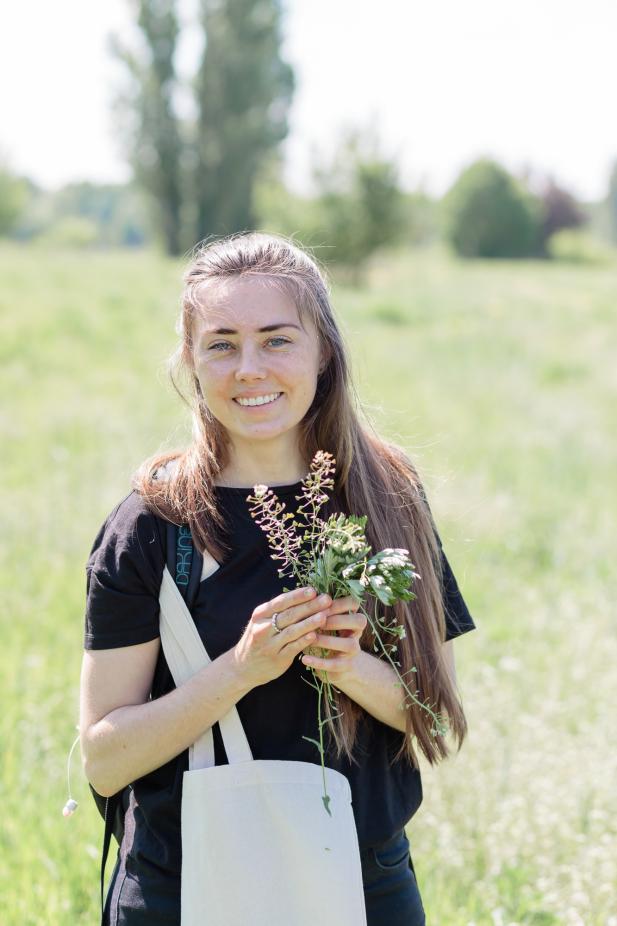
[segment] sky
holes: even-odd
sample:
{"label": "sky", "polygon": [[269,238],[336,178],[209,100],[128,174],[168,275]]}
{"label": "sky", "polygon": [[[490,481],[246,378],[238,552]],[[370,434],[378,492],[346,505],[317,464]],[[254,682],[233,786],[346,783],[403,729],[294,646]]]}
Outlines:
{"label": "sky", "polygon": [[[441,196],[467,164],[481,156],[494,157],[516,174],[528,169],[548,174],[584,201],[605,196],[610,168],[617,157],[617,124],[614,117],[617,82],[617,3],[613,0],[427,0],[286,0],[282,56],[295,68],[297,87],[290,114],[290,133],[283,146],[286,183],[298,193],[311,193],[311,165],[334,152],[343,128],[375,127],[383,155],[397,160],[401,186]],[[114,124],[111,102],[122,79],[121,65],[108,52],[107,37],[111,31],[130,43],[133,32],[130,0],[91,2],[80,0],[20,0],[4,8],[0,38],[0,154],[13,170],[51,189],[72,181],[123,182],[130,176]],[[196,0],[179,0],[183,28],[178,60],[180,75],[189,77],[200,50],[201,37],[195,26]]]}

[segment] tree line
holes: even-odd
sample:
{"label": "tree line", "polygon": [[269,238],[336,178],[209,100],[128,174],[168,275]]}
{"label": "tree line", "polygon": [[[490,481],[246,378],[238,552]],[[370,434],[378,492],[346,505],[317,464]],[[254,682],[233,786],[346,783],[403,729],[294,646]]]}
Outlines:
{"label": "tree line", "polygon": [[203,239],[259,227],[297,237],[305,245],[322,249],[321,259],[346,267],[353,278],[360,278],[364,262],[376,249],[395,244],[419,244],[442,237],[460,257],[548,258],[553,254],[550,243],[558,232],[591,224],[605,237],[617,244],[617,159],[612,170],[604,202],[584,205],[552,178],[515,177],[495,161],[484,157],[466,167],[440,202],[420,192],[403,192],[395,159],[382,152],[371,130],[346,130],[332,159],[314,164],[312,197],[295,196],[283,183],[280,147],[289,132],[288,115],[295,88],[295,76],[281,52],[283,22],[281,0],[200,0],[198,10],[203,47],[194,72],[187,81],[179,78],[176,61],[181,30],[176,0],[133,0],[137,42],[113,37],[109,46],[125,82],[113,105],[118,135],[134,178],[128,185],[76,183],[52,194],[0,167],[0,232],[24,240],[40,239],[81,245],[138,246],[156,242],[170,255],[183,254]]}

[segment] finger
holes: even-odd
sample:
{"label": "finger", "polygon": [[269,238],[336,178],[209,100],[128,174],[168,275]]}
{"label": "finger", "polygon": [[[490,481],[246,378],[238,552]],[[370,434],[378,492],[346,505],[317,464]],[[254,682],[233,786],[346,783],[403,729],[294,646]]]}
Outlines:
{"label": "finger", "polygon": [[328,609],[326,622],[323,628],[325,630],[345,630],[349,629],[361,633],[367,625],[367,619],[365,615],[346,614],[332,615]]}
{"label": "finger", "polygon": [[351,652],[357,645],[352,638],[339,637],[321,633],[317,633],[315,637],[313,645],[329,650],[334,650],[342,652]]}
{"label": "finger", "polygon": [[[308,625],[313,618],[322,625],[325,621],[327,609],[331,600],[329,596],[320,596],[305,603],[292,606],[280,611],[277,620],[278,627],[283,631],[289,631],[293,633],[293,636],[304,632],[304,625]],[[266,625],[270,623],[271,619],[264,621]]]}
{"label": "finger", "polygon": [[311,655],[301,657],[302,663],[314,669],[324,671],[330,673],[344,670],[348,667],[350,657],[346,655],[336,658],[322,658]]}
{"label": "finger", "polygon": [[282,652],[286,655],[291,653],[298,654],[307,646],[315,645],[316,636],[317,636],[315,631],[310,631],[291,641],[284,646]]}
{"label": "finger", "polygon": [[275,598],[256,607],[252,615],[257,618],[271,618],[274,613],[288,608],[293,605],[300,605],[313,600],[316,596],[316,591],[310,587],[302,587],[289,592],[283,593]]}
{"label": "finger", "polygon": [[254,613],[255,618],[261,618],[265,626],[269,623],[274,613],[278,613],[277,624],[279,628],[283,630],[319,612],[324,612],[331,604],[332,600],[329,595],[321,595],[317,598],[315,592],[307,596],[297,596],[294,592],[290,592],[271,600],[263,606],[258,607]]}
{"label": "finger", "polygon": [[355,612],[359,609],[361,602],[353,596],[345,596],[347,597],[334,599],[330,607],[331,613],[341,613],[351,611]]}

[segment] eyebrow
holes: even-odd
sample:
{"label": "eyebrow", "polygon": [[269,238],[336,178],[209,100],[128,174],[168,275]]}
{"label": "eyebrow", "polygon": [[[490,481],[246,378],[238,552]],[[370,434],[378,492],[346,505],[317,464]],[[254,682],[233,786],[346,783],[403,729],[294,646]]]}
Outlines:
{"label": "eyebrow", "polygon": [[[288,327],[292,327],[301,330],[300,326],[293,323],[276,323],[257,328],[257,332],[269,332]],[[235,335],[239,332],[230,328],[223,328],[209,329],[203,333],[208,335],[215,334],[230,334]]]}

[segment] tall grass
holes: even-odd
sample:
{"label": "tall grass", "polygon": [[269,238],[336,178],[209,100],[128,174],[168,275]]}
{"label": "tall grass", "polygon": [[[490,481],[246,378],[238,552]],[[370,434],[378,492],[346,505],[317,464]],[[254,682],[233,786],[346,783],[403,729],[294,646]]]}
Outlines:
{"label": "tall grass", "polygon": [[[368,286],[359,292],[335,285],[334,298],[352,353],[360,397],[380,429],[406,446],[421,470],[445,548],[479,629],[455,642],[459,683],[471,730],[461,752],[435,769],[423,767],[424,803],[407,828],[429,924],[617,926],[617,773],[615,563],[617,388],[615,301],[617,268],[517,262],[460,263],[432,251],[384,256],[373,262]],[[144,457],[159,448],[185,441],[187,416],[165,380],[164,361],[176,341],[173,326],[179,304],[181,265],[150,254],[46,252],[1,246],[0,344],[3,408],[1,573],[3,710],[1,716],[3,826],[0,830],[2,921],[9,926],[96,923],[101,824],[75,755],[71,789],[81,808],[67,821],[60,814],[66,798],[66,755],[76,732],[83,621],[84,563],[101,520],[129,489],[130,474]]]}

